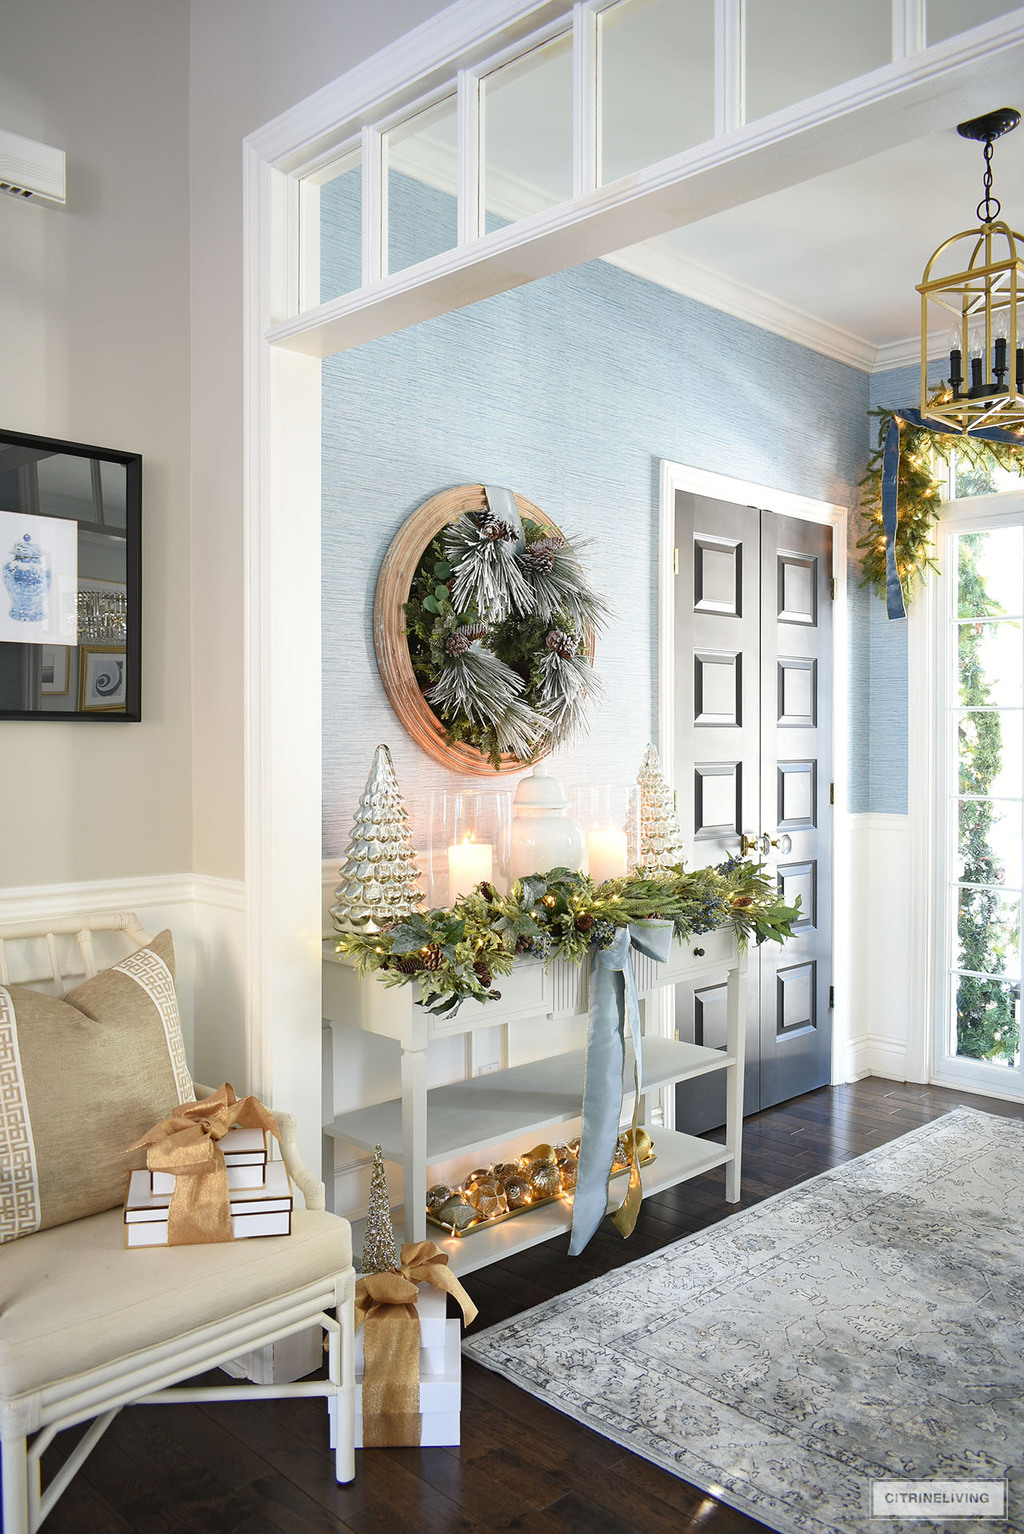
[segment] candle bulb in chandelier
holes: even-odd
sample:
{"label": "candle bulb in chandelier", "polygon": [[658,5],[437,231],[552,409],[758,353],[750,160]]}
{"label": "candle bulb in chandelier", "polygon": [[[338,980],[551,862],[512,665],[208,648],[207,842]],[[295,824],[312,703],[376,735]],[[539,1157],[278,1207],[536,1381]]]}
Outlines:
{"label": "candle bulb in chandelier", "polygon": [[969,392],[971,396],[977,396],[984,387],[984,346],[983,335],[980,329],[972,329],[969,340],[970,358],[970,387]]}
{"label": "candle bulb in chandelier", "polygon": [[994,356],[993,373],[1000,392],[1004,392],[1006,376],[1008,372],[1007,357],[1007,348],[1009,332],[1009,313],[1005,309],[998,312],[993,322],[994,348]]}
{"label": "candle bulb in chandelier", "polygon": [[950,383],[954,399],[959,398],[963,382],[962,363],[961,334],[959,326],[955,324],[950,327],[949,341]]}

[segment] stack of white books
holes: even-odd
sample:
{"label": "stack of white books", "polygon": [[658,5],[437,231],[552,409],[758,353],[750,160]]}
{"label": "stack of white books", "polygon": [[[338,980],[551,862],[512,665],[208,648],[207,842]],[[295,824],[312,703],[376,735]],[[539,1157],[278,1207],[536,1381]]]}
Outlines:
{"label": "stack of white books", "polygon": [[[264,1186],[268,1161],[266,1133],[262,1128],[241,1128],[233,1125],[218,1142],[226,1163],[229,1189],[260,1188]],[[158,1194],[174,1192],[174,1173],[154,1171],[148,1174],[151,1193]]]}
{"label": "stack of white books", "polygon": [[[232,1128],[220,1142],[227,1166],[232,1232],[235,1239],[290,1234],[293,1199],[291,1184],[283,1161],[268,1162],[264,1131]],[[124,1212],[126,1247],[141,1247],[167,1245],[168,1213],[175,1182],[175,1174],[137,1170],[130,1174]]]}
{"label": "stack of white books", "polygon": [[[428,1284],[420,1284],[417,1305],[420,1323],[420,1382],[419,1386],[420,1446],[458,1446],[460,1442],[461,1372],[461,1318],[446,1319],[446,1293]],[[363,1448],[362,1383],[364,1369],[363,1332],[361,1327],[356,1336],[355,1361],[356,1385],[355,1418],[355,1448]],[[333,1400],[332,1403],[332,1447],[334,1447]]]}

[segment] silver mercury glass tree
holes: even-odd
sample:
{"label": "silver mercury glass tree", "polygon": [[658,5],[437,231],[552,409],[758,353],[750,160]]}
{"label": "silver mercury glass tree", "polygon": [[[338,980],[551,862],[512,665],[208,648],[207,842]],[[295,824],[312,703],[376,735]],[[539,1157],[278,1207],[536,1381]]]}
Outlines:
{"label": "silver mercury glass tree", "polygon": [[647,748],[637,781],[639,796],[639,855],[637,860],[639,872],[648,875],[658,875],[682,864],[684,856],[683,837],[674,806],[673,793],[662,773],[660,759],[656,748],[651,744]]}
{"label": "silver mercury glass tree", "polygon": [[355,816],[352,834],[342,863],[331,914],[337,930],[372,933],[420,908],[423,900],[411,837],[411,826],[387,745],[377,746],[372,767]]}

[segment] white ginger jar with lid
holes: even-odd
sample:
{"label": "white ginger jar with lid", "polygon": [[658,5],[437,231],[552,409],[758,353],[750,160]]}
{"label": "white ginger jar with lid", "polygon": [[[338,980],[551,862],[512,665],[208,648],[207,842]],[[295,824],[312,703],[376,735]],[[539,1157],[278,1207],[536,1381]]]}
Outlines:
{"label": "white ginger jar with lid", "polygon": [[560,782],[552,777],[541,763],[519,782],[514,799],[511,833],[511,877],[515,879],[561,867],[578,872],[583,862],[583,833],[578,823],[566,815],[569,801]]}

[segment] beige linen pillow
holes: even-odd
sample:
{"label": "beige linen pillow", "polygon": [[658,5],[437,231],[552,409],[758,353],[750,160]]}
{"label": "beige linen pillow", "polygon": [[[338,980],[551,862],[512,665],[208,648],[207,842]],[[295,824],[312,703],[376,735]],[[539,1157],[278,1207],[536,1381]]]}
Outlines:
{"label": "beige linen pillow", "polygon": [[186,1063],[174,982],[172,937],[166,930],[145,947],[57,999],[21,986],[0,987],[0,1243],[110,1208],[123,1200],[128,1170],[145,1165],[145,1150],[129,1154],[126,1149],[181,1101],[194,1101],[194,1091]]}

